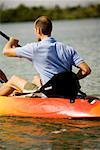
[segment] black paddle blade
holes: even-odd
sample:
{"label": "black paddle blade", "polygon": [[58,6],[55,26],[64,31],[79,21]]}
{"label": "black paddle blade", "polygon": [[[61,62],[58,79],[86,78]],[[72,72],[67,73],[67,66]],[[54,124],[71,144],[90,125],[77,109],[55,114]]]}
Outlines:
{"label": "black paddle blade", "polygon": [[0,68],[0,82],[2,83],[6,83],[8,80],[6,76],[2,70]]}

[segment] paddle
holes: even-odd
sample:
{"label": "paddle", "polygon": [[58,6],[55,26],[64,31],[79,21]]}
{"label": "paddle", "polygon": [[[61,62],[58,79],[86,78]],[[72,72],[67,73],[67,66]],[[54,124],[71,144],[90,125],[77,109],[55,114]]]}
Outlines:
{"label": "paddle", "polygon": [[[7,82],[8,81],[6,76],[2,70],[0,68],[0,82],[3,83]],[[5,32],[0,31],[0,35],[9,41],[10,39],[10,37],[4,33]],[[18,47],[21,47],[19,44]]]}
{"label": "paddle", "polygon": [[[0,35],[9,41],[10,39],[10,37],[4,33],[5,32],[0,31]],[[18,43],[18,47],[22,47],[19,45]]]}
{"label": "paddle", "polygon": [[0,82],[2,83],[6,83],[8,80],[6,76],[2,70],[0,68]]}

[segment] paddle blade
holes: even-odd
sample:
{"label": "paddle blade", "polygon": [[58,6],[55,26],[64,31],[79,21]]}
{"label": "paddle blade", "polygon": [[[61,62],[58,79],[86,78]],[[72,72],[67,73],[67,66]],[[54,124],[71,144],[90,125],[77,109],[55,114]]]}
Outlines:
{"label": "paddle blade", "polygon": [[8,80],[6,76],[2,70],[0,68],[0,82],[2,83],[6,83]]}

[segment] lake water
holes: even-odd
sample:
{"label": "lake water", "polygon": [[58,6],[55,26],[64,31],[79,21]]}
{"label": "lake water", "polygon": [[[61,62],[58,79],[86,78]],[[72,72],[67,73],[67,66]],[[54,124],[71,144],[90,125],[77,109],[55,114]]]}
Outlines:
{"label": "lake water", "polygon": [[[54,120],[56,119],[40,119],[26,118],[0,117],[0,149],[15,150],[19,149],[24,150],[32,149],[33,150],[65,150],[69,149],[76,150],[100,150],[100,120],[74,120],[60,119]],[[91,67],[92,71],[91,75],[81,81],[82,90],[90,95],[100,95],[100,19],[93,19],[89,20],[85,20],[63,21],[53,21],[53,35],[56,39],[72,46],[77,49],[78,53],[82,56],[89,65]],[[33,65],[29,61],[17,58],[7,58],[2,55],[2,50],[6,42],[5,38],[0,37],[0,67],[6,74],[9,79],[11,75],[15,74],[19,75],[31,81],[33,76],[36,72]],[[28,23],[18,23],[0,24],[0,29],[10,36],[16,36],[20,41],[20,45],[24,45],[26,43],[31,42],[36,40],[33,34],[33,22]],[[77,71],[73,68],[75,72]]]}

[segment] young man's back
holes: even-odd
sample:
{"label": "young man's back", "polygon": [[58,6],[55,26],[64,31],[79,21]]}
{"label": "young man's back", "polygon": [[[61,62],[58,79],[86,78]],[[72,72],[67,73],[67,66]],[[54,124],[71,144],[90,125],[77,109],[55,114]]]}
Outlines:
{"label": "young man's back", "polygon": [[40,75],[41,79],[44,85],[51,77],[55,76],[53,75],[55,74],[66,71],[70,71],[72,70],[72,66],[79,66],[77,65],[84,62],[83,60],[72,47],[64,45],[63,43],[59,42],[57,42],[54,38],[50,37],[47,38],[39,42],[33,42],[35,43],[28,44],[22,48],[16,48],[16,53],[18,57],[24,57],[32,61],[37,71]]}

